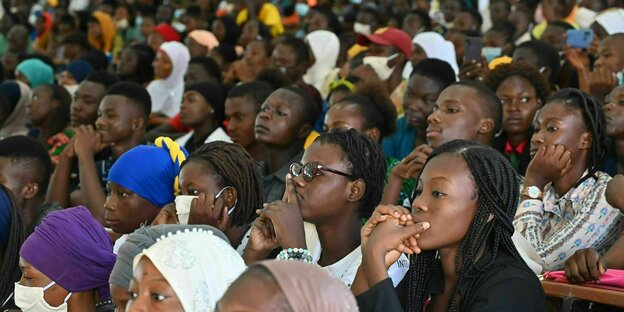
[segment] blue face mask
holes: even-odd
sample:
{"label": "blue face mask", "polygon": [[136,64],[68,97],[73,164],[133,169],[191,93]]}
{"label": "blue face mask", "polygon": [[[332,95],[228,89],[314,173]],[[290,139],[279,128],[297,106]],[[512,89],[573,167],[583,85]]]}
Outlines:
{"label": "blue face mask", "polygon": [[498,47],[483,47],[482,50],[482,54],[486,59],[487,63],[489,63],[496,58],[502,55],[502,48]]}

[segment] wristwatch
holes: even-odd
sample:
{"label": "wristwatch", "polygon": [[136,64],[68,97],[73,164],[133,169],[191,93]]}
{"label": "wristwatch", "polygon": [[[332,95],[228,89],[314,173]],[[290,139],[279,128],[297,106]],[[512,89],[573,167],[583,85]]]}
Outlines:
{"label": "wristwatch", "polygon": [[524,188],[521,194],[522,196],[526,196],[532,199],[542,199],[543,194],[540,188],[536,186],[529,186]]}

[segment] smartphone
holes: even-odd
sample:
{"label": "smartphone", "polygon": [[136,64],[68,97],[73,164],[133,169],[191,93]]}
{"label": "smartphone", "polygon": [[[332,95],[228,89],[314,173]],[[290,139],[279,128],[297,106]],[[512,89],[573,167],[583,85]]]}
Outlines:
{"label": "smartphone", "polygon": [[464,57],[464,62],[470,63],[474,61],[477,62],[481,62],[481,58],[483,42],[482,38],[478,37],[466,37],[466,41]]}
{"label": "smartphone", "polygon": [[593,41],[594,34],[591,29],[581,29],[579,30],[568,30],[566,34],[566,44],[571,47],[576,48],[580,48],[587,49]]}

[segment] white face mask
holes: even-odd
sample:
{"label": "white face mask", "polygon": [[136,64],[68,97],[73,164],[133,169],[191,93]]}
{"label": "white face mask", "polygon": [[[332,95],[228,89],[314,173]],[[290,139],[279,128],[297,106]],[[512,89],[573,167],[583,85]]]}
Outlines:
{"label": "white face mask", "polygon": [[366,24],[355,22],[353,26],[354,32],[358,34],[366,35],[370,35],[372,32],[371,26]]}
{"label": "white face mask", "polygon": [[68,311],[67,300],[71,297],[72,293],[70,292],[61,305],[57,307],[50,306],[44,299],[44,292],[56,283],[53,281],[45,287],[29,287],[18,284],[20,283],[15,283],[14,299],[15,303],[22,311],[26,312],[30,311],[37,312],[48,312]]}
{"label": "white face mask", "polygon": [[126,19],[122,19],[117,21],[116,22],[116,28],[119,30],[124,30],[128,28],[129,24],[128,20]]}
{"label": "white face mask", "polygon": [[387,63],[398,56],[398,53],[396,53],[388,57],[378,56],[367,56],[363,58],[363,63],[371,66],[377,75],[382,81],[386,81],[391,75],[396,67],[389,67]]}

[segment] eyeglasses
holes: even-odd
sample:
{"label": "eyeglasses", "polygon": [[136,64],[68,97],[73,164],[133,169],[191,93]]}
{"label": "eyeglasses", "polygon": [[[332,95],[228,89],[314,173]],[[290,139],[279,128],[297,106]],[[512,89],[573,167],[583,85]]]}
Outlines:
{"label": "eyeglasses", "polygon": [[318,175],[318,170],[330,172],[336,174],[351,178],[353,178],[353,175],[338,170],[326,167],[316,162],[312,162],[304,165],[299,163],[295,163],[291,164],[289,170],[293,177],[297,177],[302,174],[304,181],[308,182],[312,181],[313,178]]}

